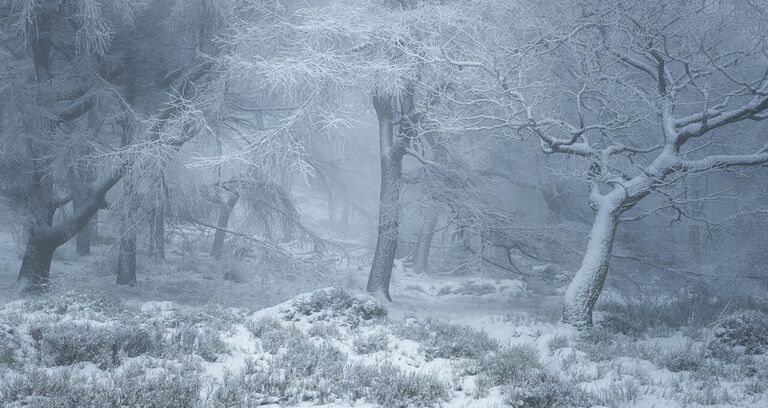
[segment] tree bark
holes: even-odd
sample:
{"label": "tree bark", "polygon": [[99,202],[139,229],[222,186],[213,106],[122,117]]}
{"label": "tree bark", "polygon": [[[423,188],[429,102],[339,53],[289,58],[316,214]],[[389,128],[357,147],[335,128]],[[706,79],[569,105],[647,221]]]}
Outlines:
{"label": "tree bark", "polygon": [[220,259],[223,253],[223,248],[226,235],[225,229],[228,227],[228,223],[232,213],[239,199],[239,195],[236,193],[232,193],[226,202],[222,206],[217,225],[220,229],[216,229],[210,255],[215,259]]}
{"label": "tree bark", "polygon": [[41,204],[37,210],[33,211],[35,219],[29,230],[29,236],[21,268],[18,277],[18,281],[24,282],[24,291],[39,291],[49,287],[50,266],[53,254],[57,248],[68,241],[89,222],[98,209],[107,207],[104,201],[105,194],[122,176],[123,172],[119,171],[89,187],[88,193],[77,210],[70,216],[64,218],[53,225],[53,214],[63,203],[56,203],[50,188],[42,188],[43,193],[36,193],[41,196],[40,201],[47,204]]}
{"label": "tree bark", "polygon": [[136,234],[131,228],[125,232],[120,241],[119,250],[117,272],[117,285],[123,285],[133,286],[137,283],[136,276]]}
{"label": "tree bark", "polygon": [[24,290],[27,291],[38,292],[47,290],[50,285],[50,269],[53,255],[57,247],[54,242],[52,242],[46,237],[31,231],[27,244],[18,278],[19,281],[24,281],[25,285]]}
{"label": "tree bark", "polygon": [[605,200],[597,209],[596,214],[589,237],[587,248],[580,267],[576,273],[565,294],[563,318],[563,322],[577,327],[592,326],[592,311],[603,288],[608,270],[616,231],[622,211],[620,202]]}
{"label": "tree bark", "polygon": [[117,273],[116,284],[121,285],[135,286],[136,282],[136,230],[131,223],[138,211],[135,186],[129,175],[123,181],[123,194],[127,201],[123,209],[122,214],[117,269]]}
{"label": "tree bark", "polygon": [[392,270],[398,239],[399,209],[399,196],[402,160],[404,153],[404,145],[400,137],[394,135],[394,126],[393,97],[376,94],[373,101],[378,120],[380,141],[381,173],[379,216],[377,243],[367,285],[367,291],[375,295],[379,295],[391,301],[389,290]]}
{"label": "tree bark", "polygon": [[[83,256],[87,256],[91,254],[91,239],[93,231],[93,223],[91,219],[86,225],[77,232],[76,239],[76,251],[78,255]],[[75,208],[79,207],[79,199],[75,199],[72,204]]]}
{"label": "tree bark", "polygon": [[152,259],[161,260],[165,260],[165,213],[163,204],[161,204],[152,211],[150,223],[150,240],[149,257]]}

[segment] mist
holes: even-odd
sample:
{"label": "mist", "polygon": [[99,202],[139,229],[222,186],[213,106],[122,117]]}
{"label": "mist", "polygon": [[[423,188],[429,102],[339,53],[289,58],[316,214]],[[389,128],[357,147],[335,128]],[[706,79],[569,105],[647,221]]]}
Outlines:
{"label": "mist", "polygon": [[0,405],[11,407],[239,407],[270,406],[495,407],[768,407],[768,255],[768,171],[768,5],[761,0],[546,0],[0,0]]}

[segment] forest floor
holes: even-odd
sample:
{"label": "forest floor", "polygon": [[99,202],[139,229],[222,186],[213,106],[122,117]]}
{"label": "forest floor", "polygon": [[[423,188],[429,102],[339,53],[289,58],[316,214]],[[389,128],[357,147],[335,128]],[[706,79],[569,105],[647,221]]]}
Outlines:
{"label": "forest floor", "polygon": [[16,296],[13,284],[21,259],[8,234],[1,236],[0,269],[0,406],[51,407],[153,406],[162,407],[342,406],[547,407],[768,407],[768,307],[759,302],[685,297],[663,303],[630,306],[616,302],[602,304],[597,327],[582,332],[559,323],[559,290],[545,291],[519,280],[417,275],[397,262],[392,285],[393,304],[384,304],[364,294],[367,252],[357,251],[346,261],[325,269],[279,268],[266,261],[229,264],[170,247],[166,263],[143,262],[139,266],[139,284],[132,288],[115,286],[109,245],[96,246],[94,257],[77,257],[69,246],[58,251],[52,271],[54,287],[50,294],[30,298]]}

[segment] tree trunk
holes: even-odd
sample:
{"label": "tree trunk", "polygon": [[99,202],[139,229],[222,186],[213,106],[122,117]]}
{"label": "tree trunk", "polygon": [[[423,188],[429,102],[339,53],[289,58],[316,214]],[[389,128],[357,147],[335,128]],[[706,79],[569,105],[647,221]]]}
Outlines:
{"label": "tree trunk", "polygon": [[27,242],[22,264],[17,281],[24,281],[24,290],[36,292],[48,289],[50,284],[50,272],[52,257],[57,247],[56,243],[34,232],[31,232]]}
{"label": "tree trunk", "polygon": [[434,211],[427,214],[428,218],[423,226],[423,230],[421,234],[415,250],[413,262],[414,270],[418,273],[429,274],[429,256],[435,229],[437,222],[437,215]]}
{"label": "tree trunk", "polygon": [[161,260],[165,260],[165,225],[164,206],[161,204],[152,211],[150,223],[150,240],[149,257],[152,259]]}
{"label": "tree trunk", "polygon": [[133,286],[137,283],[136,276],[136,230],[131,223],[138,211],[136,200],[137,200],[134,184],[129,175],[123,181],[123,194],[126,198],[125,208],[123,208],[122,215],[118,259],[116,284],[123,285]]}
{"label": "tree trunk", "polygon": [[123,285],[134,286],[136,282],[136,235],[132,228],[129,230],[124,232],[119,245],[119,253],[117,271],[117,285]]}
{"label": "tree trunk", "polygon": [[77,232],[76,239],[76,251],[78,255],[83,256],[87,256],[91,254],[91,240],[93,233],[93,222],[89,221],[84,227]]}
{"label": "tree trunk", "polygon": [[608,270],[616,231],[621,213],[621,207],[619,203],[606,200],[598,208],[589,237],[587,248],[580,267],[576,273],[565,294],[563,318],[564,323],[570,324],[578,327],[591,326],[592,322],[592,311],[604,285]]}
{"label": "tree trunk", "polygon": [[230,217],[239,199],[239,195],[235,193],[232,193],[225,204],[223,204],[221,210],[216,226],[222,229],[216,229],[210,255],[215,259],[220,259],[223,253],[223,249],[226,233],[223,229],[227,228]]}
{"label": "tree trunk", "polygon": [[91,245],[97,245],[101,243],[102,239],[100,235],[99,226],[99,213],[97,210],[94,214],[89,222],[90,234],[90,241]]}
{"label": "tree trunk", "polygon": [[391,301],[389,290],[392,269],[396,251],[398,238],[400,173],[401,163],[400,158],[382,157],[382,165],[379,218],[377,243],[366,291],[377,294],[382,294],[387,300]]}
{"label": "tree trunk", "polygon": [[381,178],[378,231],[376,247],[367,285],[367,291],[373,294],[382,296],[391,301],[389,290],[392,270],[398,239],[399,207],[399,196],[402,159],[404,152],[404,147],[401,140],[395,139],[393,117],[393,98],[388,96],[374,95],[374,105],[377,114],[379,127],[381,163]]}
{"label": "tree trunk", "polygon": [[33,220],[30,226],[27,244],[21,268],[17,279],[24,284],[24,291],[39,291],[49,286],[50,267],[53,254],[57,248],[71,239],[87,224],[98,209],[107,207],[104,198],[105,194],[117,181],[121,175],[119,171],[111,176],[89,187],[84,195],[80,205],[70,216],[64,217],[54,225],[54,215],[57,209],[64,205],[68,200],[57,200],[49,183],[38,182],[36,187],[30,194],[35,197],[30,203]]}

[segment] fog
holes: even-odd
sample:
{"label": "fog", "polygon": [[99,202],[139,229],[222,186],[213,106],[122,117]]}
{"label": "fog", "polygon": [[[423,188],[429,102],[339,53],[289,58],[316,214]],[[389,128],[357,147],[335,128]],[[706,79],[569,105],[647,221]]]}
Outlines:
{"label": "fog", "polygon": [[761,0],[545,0],[0,0],[0,405],[12,407],[212,407],[292,406],[479,407],[756,407],[768,405],[768,274],[766,267],[768,171],[768,6]]}

